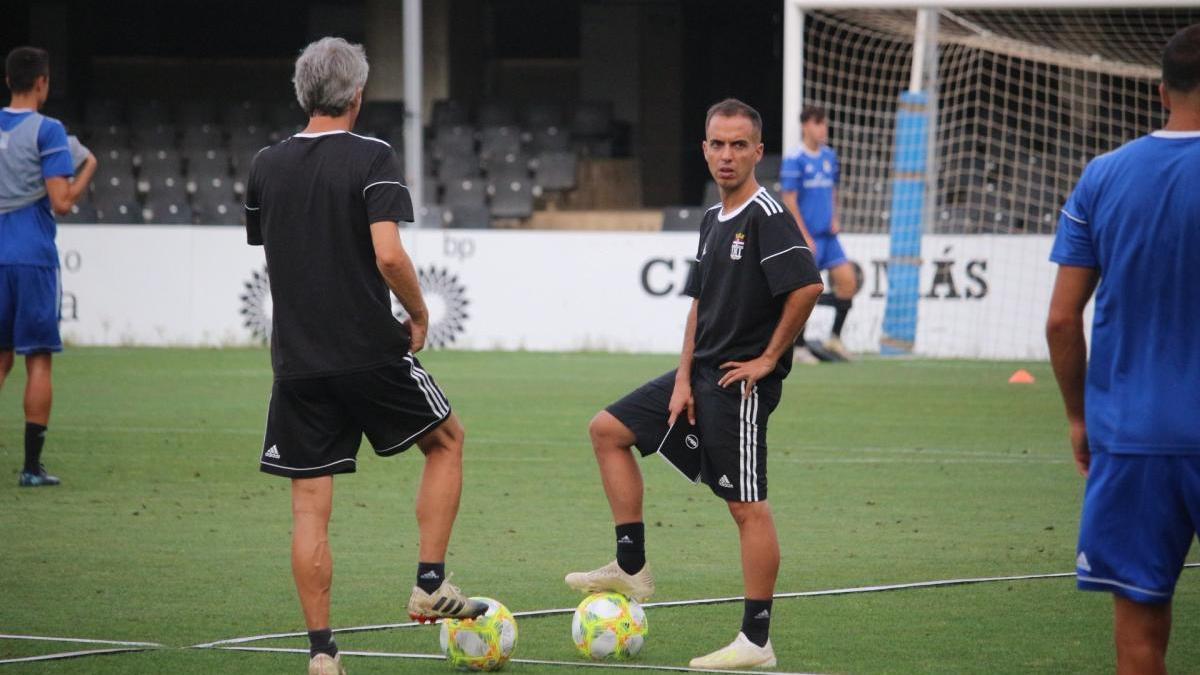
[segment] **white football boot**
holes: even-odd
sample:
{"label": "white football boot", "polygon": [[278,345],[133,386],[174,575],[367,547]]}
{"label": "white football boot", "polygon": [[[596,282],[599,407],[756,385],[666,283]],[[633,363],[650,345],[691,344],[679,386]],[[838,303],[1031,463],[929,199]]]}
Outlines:
{"label": "white football boot", "polygon": [[467,598],[458,588],[449,582],[449,575],[434,593],[427,593],[418,586],[413,587],[407,607],[410,618],[418,623],[431,623],[444,618],[473,619],[483,615],[488,609],[488,604]]}
{"label": "white football boot", "polygon": [[774,668],[778,664],[771,644],[769,639],[764,647],[760,647],[749,640],[744,633],[739,632],[737,638],[729,645],[707,655],[695,658],[690,661],[690,667],[704,669]]}
{"label": "white football boot", "polygon": [[602,567],[588,572],[577,572],[566,575],[565,582],[569,587],[585,593],[608,592],[617,592],[641,603],[653,595],[655,588],[654,579],[647,562],[640,571],[632,575],[625,573],[615,560]]}
{"label": "white football boot", "polygon": [[311,659],[308,668],[308,675],[346,675],[346,671],[341,662],[341,654],[331,658],[328,654],[319,653]]}

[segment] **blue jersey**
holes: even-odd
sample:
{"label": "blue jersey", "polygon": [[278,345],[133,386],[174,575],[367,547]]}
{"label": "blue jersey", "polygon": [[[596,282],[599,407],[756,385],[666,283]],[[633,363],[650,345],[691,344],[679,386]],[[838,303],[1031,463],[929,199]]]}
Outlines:
{"label": "blue jersey", "polygon": [[1200,288],[1200,136],[1200,132],[1159,132],[1129,143],[1090,162],[1062,211],[1051,260],[1061,265],[1095,268],[1100,272],[1087,377],[1085,407],[1089,442],[1093,450],[1139,454],[1200,454]]}
{"label": "blue jersey", "polygon": [[780,176],[783,192],[796,192],[800,214],[809,233],[814,237],[826,234],[830,231],[835,211],[834,207],[835,189],[840,180],[840,168],[836,153],[829,146],[823,146],[814,154],[803,147],[787,156],[782,163]]}
{"label": "blue jersey", "polygon": [[29,265],[47,267],[58,267],[58,257],[55,245],[56,225],[44,181],[49,178],[74,176],[74,167],[65,129],[59,121],[28,110],[5,108],[0,113],[0,265]]}

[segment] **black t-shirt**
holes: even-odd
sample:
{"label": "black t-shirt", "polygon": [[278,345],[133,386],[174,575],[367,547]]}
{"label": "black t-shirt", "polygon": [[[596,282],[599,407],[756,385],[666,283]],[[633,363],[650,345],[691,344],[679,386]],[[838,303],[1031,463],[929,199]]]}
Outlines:
{"label": "black t-shirt", "polygon": [[272,361],[276,378],[328,375],[373,367],[401,358],[410,348],[410,336],[393,315],[390,292],[378,269],[369,226],[380,221],[413,221],[413,207],[398,163],[388,143],[343,131],[317,134],[298,134],[260,152],[252,161],[246,195],[246,223],[248,243],[264,246],[273,302]]}
{"label": "black t-shirt", "polygon": [[[694,359],[697,364],[716,369],[726,361],[745,361],[759,357],[768,345],[781,317],[787,294],[795,289],[821,282],[819,271],[793,217],[762,187],[744,205],[726,215],[719,205],[707,210],[702,222],[696,260],[684,291],[698,301]],[[773,376],[786,377],[791,367],[792,351],[790,347],[777,363]]]}

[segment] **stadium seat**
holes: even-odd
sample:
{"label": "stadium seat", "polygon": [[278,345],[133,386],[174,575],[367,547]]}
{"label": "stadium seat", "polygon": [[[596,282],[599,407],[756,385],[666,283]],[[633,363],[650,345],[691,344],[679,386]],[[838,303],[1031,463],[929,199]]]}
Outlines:
{"label": "stadium seat", "polygon": [[440,159],[450,155],[473,155],[475,144],[474,131],[472,127],[464,125],[438,128],[432,143],[432,154]]}
{"label": "stadium seat", "polygon": [[148,200],[143,209],[143,218],[146,223],[173,225],[192,224],[194,219],[193,211],[186,201],[162,197],[155,197]]}
{"label": "stadium seat", "polygon": [[782,160],[781,155],[775,154],[764,154],[762,158],[756,166],[755,174],[760,183],[765,184],[777,180],[780,176],[780,172]]}
{"label": "stadium seat", "polygon": [[88,199],[81,199],[73,205],[69,213],[65,215],[56,217],[57,223],[76,224],[90,224],[99,222],[96,208]]}
{"label": "stadium seat", "polygon": [[447,207],[445,219],[446,227],[456,229],[488,229],[491,225],[491,218],[487,207],[480,205],[459,205]]}
{"label": "stadium seat", "polygon": [[563,114],[562,107],[556,103],[546,102],[533,102],[523,106],[521,113],[521,122],[524,127],[530,129],[540,129],[552,127],[560,127],[563,122]]}
{"label": "stadium seat", "polygon": [[494,157],[487,165],[487,175],[490,181],[502,182],[507,181],[528,181],[530,176],[529,167],[529,160],[521,153],[511,153],[501,157]]}
{"label": "stadium seat", "polygon": [[494,181],[488,184],[488,191],[491,196],[490,207],[490,212],[493,218],[529,218],[533,212],[533,185],[527,181]]}
{"label": "stadium seat", "polygon": [[567,151],[571,149],[571,137],[567,131],[557,126],[549,126],[535,129],[529,133],[529,140],[530,152],[535,155],[541,152],[552,151]]}
{"label": "stadium seat", "polygon": [[427,172],[424,176],[422,201],[427,205],[436,205],[441,203],[443,185],[436,176]]}
{"label": "stadium seat", "polygon": [[561,191],[574,189],[576,185],[577,158],[573,152],[555,151],[557,152],[542,152],[534,159],[534,176],[533,183],[545,191]]}
{"label": "stadium seat", "polygon": [[484,127],[480,134],[480,157],[485,163],[494,157],[499,157],[520,152],[521,147],[520,130],[514,126],[503,126],[499,127]]}
{"label": "stadium seat", "polygon": [[89,127],[96,127],[124,124],[124,112],[123,105],[115,99],[107,98],[93,98],[86,101],[84,107],[84,120]]}
{"label": "stadium seat", "polygon": [[140,125],[133,128],[131,141],[134,146],[148,148],[172,148],[176,147],[178,139],[176,128],[168,123],[153,123],[155,124]]}
{"label": "stadium seat", "polygon": [[705,207],[699,206],[672,206],[663,209],[663,216],[662,231],[685,231],[698,232],[705,212]]}
{"label": "stadium seat", "polygon": [[231,128],[229,145],[231,153],[235,156],[239,156],[248,152],[254,153],[270,144],[270,135],[268,130],[265,126],[247,125],[245,126],[236,126]]}
{"label": "stadium seat", "polygon": [[94,125],[90,122],[84,127],[86,142],[89,146],[110,146],[129,147],[131,134],[128,127],[121,124],[114,124]]}
{"label": "stadium seat", "polygon": [[436,129],[444,127],[461,126],[469,123],[469,117],[466,107],[457,101],[446,99],[440,99],[433,102],[431,125]]}
{"label": "stadium seat", "polygon": [[180,127],[184,128],[215,124],[218,117],[216,105],[212,100],[206,99],[182,100],[177,106],[175,120]]}
{"label": "stadium seat", "polygon": [[96,222],[107,224],[142,224],[144,220],[142,210],[139,204],[133,200],[110,199],[97,197],[93,202],[96,212]]}
{"label": "stadium seat", "polygon": [[216,193],[204,196],[198,195],[193,201],[193,213],[196,224],[209,225],[239,225],[244,223],[244,209],[241,203],[228,196],[222,199]]}
{"label": "stadium seat", "polygon": [[509,126],[515,125],[517,121],[512,105],[504,101],[483,101],[478,107],[476,123],[480,128]]}
{"label": "stadium seat", "polygon": [[356,130],[370,131],[376,134],[381,134],[398,125],[403,125],[406,112],[404,101],[368,101],[364,104],[356,124]]}
{"label": "stadium seat", "polygon": [[132,172],[128,167],[100,164],[91,186],[93,197],[93,202],[97,204],[101,201],[114,201],[126,202],[135,200],[137,184]]}
{"label": "stadium seat", "polygon": [[479,159],[473,155],[448,155],[438,164],[437,177],[443,183],[455,180],[479,178],[481,171]]}
{"label": "stadium seat", "polygon": [[[293,129],[301,127],[307,123],[307,117],[293,98],[278,100],[265,108],[265,124],[273,129]],[[289,131],[288,135],[293,132]]]}
{"label": "stadium seat", "polygon": [[427,204],[422,206],[417,210],[415,226],[427,229],[438,229],[447,227],[447,220],[449,213],[446,208],[436,204]]}
{"label": "stadium seat", "polygon": [[591,102],[581,102],[576,106],[572,117],[570,129],[573,135],[584,138],[600,138],[610,136],[612,129],[612,103],[593,101]]}
{"label": "stadium seat", "polygon": [[148,195],[147,199],[165,199],[186,202],[187,198],[186,182],[177,174],[168,173],[164,169],[162,173],[154,173],[148,174],[143,172],[138,181],[138,193],[144,195]]}
{"label": "stadium seat", "polygon": [[131,176],[134,166],[133,152],[124,146],[109,146],[96,144],[88,147],[96,157],[99,163],[98,171],[112,169],[122,173],[127,171]]}
{"label": "stadium seat", "polygon": [[220,176],[225,177],[229,175],[231,160],[228,152],[222,149],[207,149],[203,150],[191,150],[185,157],[187,165],[187,176]]}
{"label": "stadium seat", "polygon": [[147,99],[141,100],[129,101],[127,113],[130,124],[136,129],[170,123],[170,113],[165,103],[158,99]]}
{"label": "stadium seat", "polygon": [[224,132],[217,124],[201,124],[184,127],[179,146],[185,150],[201,150],[225,147]]}
{"label": "stadium seat", "polygon": [[184,182],[185,188],[188,193],[193,195],[193,204],[199,199],[216,199],[220,201],[233,199],[236,195],[233,186],[233,181],[226,176],[188,176]]}
{"label": "stadium seat", "polygon": [[264,120],[264,111],[258,102],[250,100],[243,100],[225,104],[221,109],[220,119],[227,128],[232,128],[252,126],[261,126]]}
{"label": "stadium seat", "polygon": [[[182,173],[182,158],[179,152],[172,148],[160,147],[134,150],[134,163],[140,167],[142,172],[146,172],[148,167],[166,167],[166,170],[175,173]],[[151,171],[158,171],[159,169],[150,168]]]}
{"label": "stadium seat", "polygon": [[453,207],[466,206],[473,206],[484,207],[486,202],[486,185],[480,180],[463,179],[447,182],[444,187],[445,191],[442,204]]}

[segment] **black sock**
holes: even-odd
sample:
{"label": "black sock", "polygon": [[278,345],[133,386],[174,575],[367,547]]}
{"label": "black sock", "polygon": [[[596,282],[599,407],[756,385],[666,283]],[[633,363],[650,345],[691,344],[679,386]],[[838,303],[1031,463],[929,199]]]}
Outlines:
{"label": "black sock", "polygon": [[433,594],[441,585],[445,577],[445,562],[435,563],[419,562],[417,573],[417,586],[427,593]]}
{"label": "black sock", "polygon": [[765,646],[768,640],[772,604],[772,600],[755,600],[747,598],[744,602],[744,613],[741,630],[751,642],[761,647]]}
{"label": "black sock", "polygon": [[327,628],[313,631],[308,631],[308,636],[310,644],[310,659],[320,653],[324,653],[331,657],[337,657],[338,649],[333,639],[331,629]]}
{"label": "black sock", "polygon": [[24,446],[25,450],[24,471],[31,473],[40,473],[40,458],[44,444],[47,427],[36,423],[26,422]]}
{"label": "black sock", "polygon": [[646,560],[644,545],[644,524],[640,522],[634,522],[615,526],[617,549],[616,557],[618,565],[626,574],[634,574],[640,571],[645,565]]}
{"label": "black sock", "polygon": [[837,299],[834,304],[835,310],[835,317],[831,333],[835,336],[840,337],[841,332],[845,322],[848,313],[853,303],[852,299]]}
{"label": "black sock", "polygon": [[818,298],[817,305],[823,306],[836,307],[836,296],[832,293],[827,292],[820,295]]}

